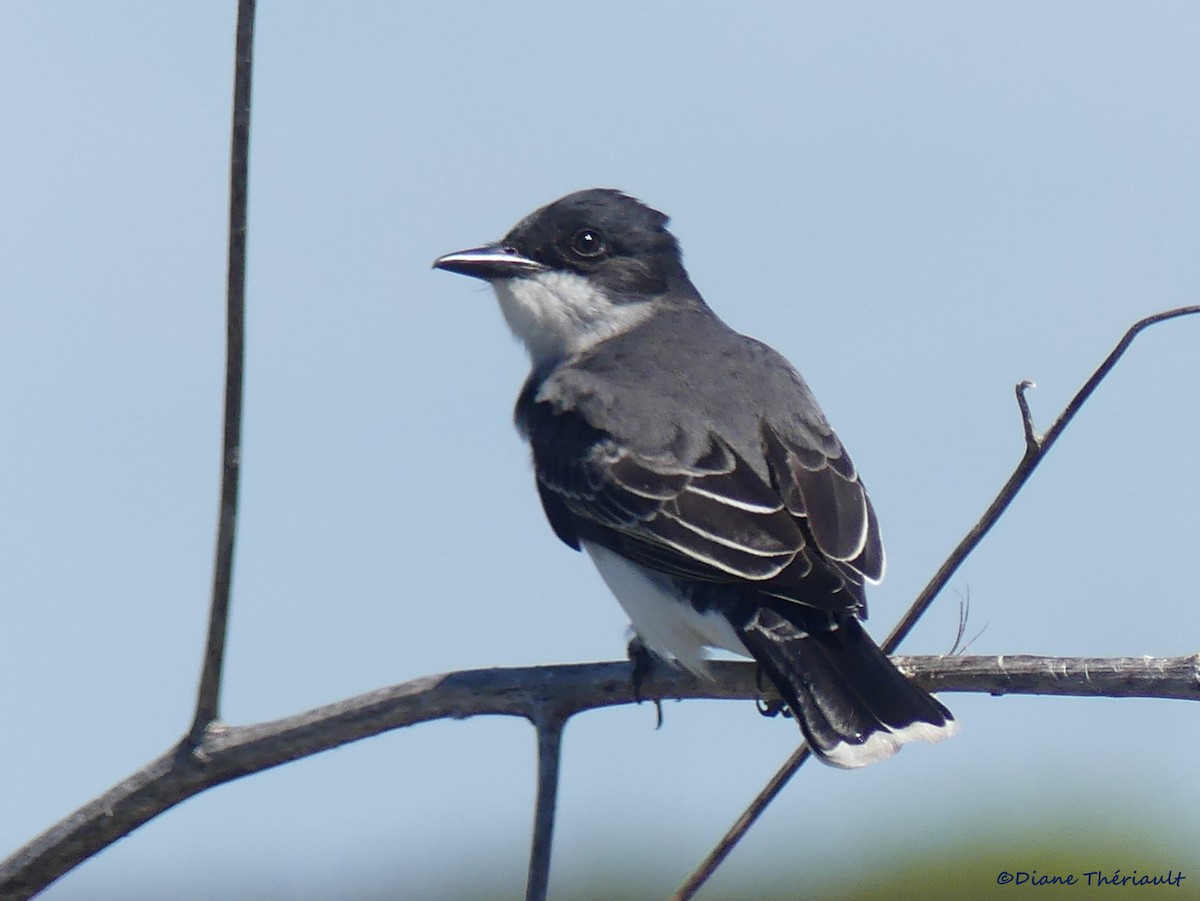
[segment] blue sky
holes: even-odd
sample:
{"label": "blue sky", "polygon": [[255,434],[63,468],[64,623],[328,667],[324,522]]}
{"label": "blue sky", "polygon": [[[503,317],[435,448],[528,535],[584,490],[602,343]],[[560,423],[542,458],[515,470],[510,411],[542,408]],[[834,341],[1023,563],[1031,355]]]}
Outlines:
{"label": "blue sky", "polygon": [[[536,4],[295,3],[260,8],[252,152],[243,499],[224,711],[233,723],[271,718],[415,676],[464,668],[610,659],[624,654],[625,619],[585,560],[559,544],[544,522],[509,411],[527,366],[485,287],[428,268],[436,255],[496,238],[532,208],[580,187],[616,186],[669,213],[695,283],[730,324],[777,347],[804,372],[863,472],[884,526],[889,577],[872,595],[871,631],[881,638],[1007,476],[1023,449],[1012,384],[1034,379],[1033,414],[1044,429],[1131,322],[1155,310],[1198,302],[1200,233],[1200,8],[1188,3]],[[0,504],[1,855],[161,752],[187,725],[203,638],[219,471],[227,157],[233,3],[5,4],[0,12],[0,409],[4,415]],[[523,883],[534,779],[534,732],[520,721],[480,719],[407,729],[217,789],[175,809],[63,879],[45,898],[199,897],[243,888],[262,898],[320,898],[352,879],[364,896],[454,897],[474,877],[516,894]],[[974,653],[1168,656],[1200,650],[1195,568],[1200,502],[1200,321],[1181,321],[1145,333],[903,649],[938,654],[952,645],[960,595],[970,594]],[[1124,821],[1166,846],[1196,846],[1198,716],[1182,702],[947,696],[964,727],[956,739],[857,773],[807,768],[730,860],[714,888],[758,872],[837,882],[849,844],[877,859],[998,835],[1018,840],[1035,824],[1084,838],[1102,821]],[[739,703],[668,704],[662,731],[647,707],[588,713],[568,725],[553,890],[614,869],[645,869],[664,894],[690,870],[795,745],[796,728]]]}

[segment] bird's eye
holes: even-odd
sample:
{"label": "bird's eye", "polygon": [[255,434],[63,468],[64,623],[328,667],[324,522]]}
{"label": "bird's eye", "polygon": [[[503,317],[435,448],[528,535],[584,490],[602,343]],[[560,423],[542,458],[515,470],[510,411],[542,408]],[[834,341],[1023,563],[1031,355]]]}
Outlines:
{"label": "bird's eye", "polygon": [[607,248],[604,238],[601,232],[593,228],[584,228],[577,231],[571,238],[569,244],[571,250],[577,255],[584,258],[595,258],[604,254]]}

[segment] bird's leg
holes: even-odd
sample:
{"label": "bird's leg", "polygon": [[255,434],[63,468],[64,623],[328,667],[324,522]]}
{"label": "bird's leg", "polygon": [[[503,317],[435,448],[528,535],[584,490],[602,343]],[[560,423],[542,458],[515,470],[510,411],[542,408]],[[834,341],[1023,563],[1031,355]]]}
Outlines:
{"label": "bird's leg", "polygon": [[[635,633],[627,645],[627,655],[632,665],[631,680],[635,700],[640,704],[644,700],[641,695],[641,686],[650,672],[658,663],[656,656],[644,645],[639,636]],[[661,699],[654,699],[657,716],[656,728],[661,728],[663,721]]]}
{"label": "bird's leg", "polygon": [[635,700],[640,704],[643,699],[641,695],[641,686],[654,665],[653,655],[644,644],[636,632],[627,643],[627,654],[632,666],[631,681]]}

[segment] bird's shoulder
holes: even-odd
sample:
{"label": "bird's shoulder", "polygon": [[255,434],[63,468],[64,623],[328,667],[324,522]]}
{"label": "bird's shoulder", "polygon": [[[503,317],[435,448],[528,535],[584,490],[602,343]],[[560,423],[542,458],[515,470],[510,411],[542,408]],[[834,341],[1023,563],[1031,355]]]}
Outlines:
{"label": "bird's shoulder", "polygon": [[[707,440],[688,442],[686,435],[717,434],[753,463],[761,446],[760,431],[765,422],[784,442],[810,458],[827,458],[848,475],[852,472],[845,451],[802,376],[783,355],[765,343],[736,332],[708,310],[687,308],[663,312],[577,356],[533,370],[517,402],[517,422],[522,431],[551,414],[580,418],[590,426],[643,453],[658,455],[675,449],[691,462],[708,449]],[[541,416],[531,416],[538,404]]]}
{"label": "bird's shoulder", "polygon": [[[883,554],[875,514],[855,468],[800,375],[771,347],[725,328],[694,324],[679,330],[683,340],[669,342],[670,329],[621,336],[586,354],[533,371],[517,402],[516,423],[530,444],[547,512],[568,510],[614,526],[644,530],[681,514],[689,528],[712,531],[707,511],[687,507],[664,512],[664,506],[701,497],[719,504],[722,533],[770,532],[771,545],[764,538],[753,552],[770,556],[789,543],[798,559],[777,582],[808,581],[811,567],[846,581],[852,595],[861,604],[861,580],[876,581],[882,576]],[[550,516],[563,538],[565,516]]]}

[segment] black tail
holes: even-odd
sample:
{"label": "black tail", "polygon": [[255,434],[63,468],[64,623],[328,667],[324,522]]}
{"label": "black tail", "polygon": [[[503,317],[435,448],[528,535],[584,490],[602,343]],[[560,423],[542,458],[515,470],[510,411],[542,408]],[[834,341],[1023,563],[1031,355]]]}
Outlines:
{"label": "black tail", "polygon": [[947,708],[900,673],[851,614],[832,620],[825,614],[796,606],[796,613],[786,617],[772,607],[756,607],[738,629],[741,640],[792,709],[811,748],[825,764],[854,769],[891,756],[904,744],[913,741],[939,742],[957,732],[957,724]]}

